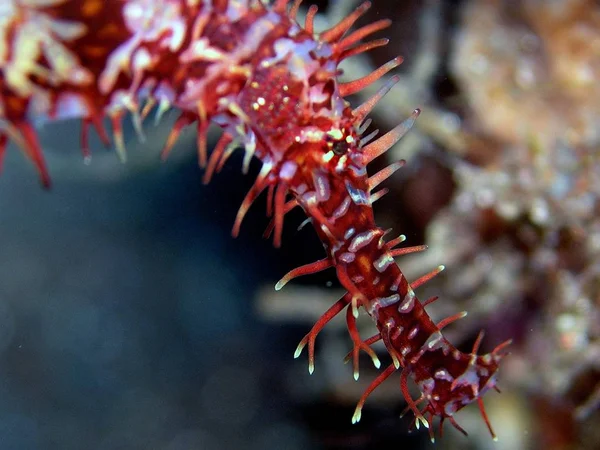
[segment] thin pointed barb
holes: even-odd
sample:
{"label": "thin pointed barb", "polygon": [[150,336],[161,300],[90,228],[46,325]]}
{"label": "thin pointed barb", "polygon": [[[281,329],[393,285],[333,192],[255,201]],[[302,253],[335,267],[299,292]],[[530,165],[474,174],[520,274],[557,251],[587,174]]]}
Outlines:
{"label": "thin pointed barb", "polygon": [[328,30],[321,33],[319,37],[322,42],[332,43],[339,40],[353,25],[371,6],[371,1],[366,1],[361,4],[351,13],[337,24]]}
{"label": "thin pointed barb", "polygon": [[268,188],[266,207],[266,215],[267,217],[271,217],[273,213],[274,201],[274,195],[276,187],[276,185],[274,184],[270,184]]}
{"label": "thin pointed barb", "polygon": [[[407,405],[400,414],[399,418],[403,418],[407,413],[411,411],[411,409],[410,405]],[[416,406],[417,406],[423,402],[426,398],[424,395],[422,395],[414,402]]]}
{"label": "thin pointed barb", "polygon": [[282,289],[288,282],[300,276],[309,275],[314,274],[327,269],[333,266],[332,262],[329,258],[325,258],[315,262],[304,265],[296,268],[290,271],[283,277],[279,280],[275,286],[275,290],[278,291]]}
{"label": "thin pointed barb", "polygon": [[419,246],[415,246],[403,248],[395,249],[391,250],[390,252],[393,257],[403,256],[404,255],[421,252],[427,250],[429,246],[425,245],[421,245]]}
{"label": "thin pointed barb", "polygon": [[[273,232],[275,227],[275,220],[276,219],[272,218],[265,230],[263,234],[263,238],[268,239]],[[293,199],[291,200],[290,200],[285,204],[283,216],[284,215],[286,214],[300,204],[298,204],[297,200]],[[308,221],[311,218],[307,218]],[[297,230],[300,231],[300,228]]]}
{"label": "thin pointed barb", "polygon": [[352,315],[356,320],[359,316],[359,304],[357,295],[352,297],[351,308]]}
{"label": "thin pointed barb", "polygon": [[305,24],[305,30],[308,34],[313,35],[314,33],[314,20],[316,15],[318,11],[318,7],[314,4],[309,7],[309,8],[306,15]]}
{"label": "thin pointed barb", "polygon": [[124,141],[124,138],[121,120],[123,113],[118,113],[111,116],[111,122],[113,130],[113,138],[118,158],[123,163],[127,162],[127,154]]}
{"label": "thin pointed barb", "polygon": [[111,144],[111,140],[105,127],[101,115],[92,113],[91,118],[92,123],[103,145],[108,148]]}
{"label": "thin pointed barb", "polygon": [[423,303],[423,307],[425,307],[430,304],[433,303],[439,299],[439,296],[433,296],[429,298],[424,302]]}
{"label": "thin pointed barb", "polygon": [[[434,427],[432,426],[428,429],[430,440],[430,441],[433,445],[435,442],[435,434]],[[433,424],[433,415],[434,414],[430,413],[429,422]]]}
{"label": "thin pointed barb", "polygon": [[440,265],[440,266],[411,283],[411,288],[415,289],[421,286],[432,279],[444,270],[445,270],[445,266],[444,265]]}
{"label": "thin pointed barb", "polygon": [[298,12],[301,4],[303,0],[295,0],[291,8],[290,7],[289,15],[290,19],[294,20],[295,21],[297,17]]}
{"label": "thin pointed barb", "polygon": [[378,135],[380,130],[378,129],[373,130],[373,131],[363,138],[362,137],[359,144],[359,148],[361,148],[366,145],[370,142]]}
{"label": "thin pointed barb", "polygon": [[367,87],[378,80],[387,73],[397,67],[402,63],[403,59],[402,57],[398,56],[373,71],[369,74],[356,80],[340,84],[339,88],[340,96],[345,97],[351,95]]}
{"label": "thin pointed barb", "polygon": [[236,217],[232,231],[232,235],[234,238],[238,236],[241,226],[243,220],[250,207],[256,199],[264,190],[268,185],[268,178],[271,168],[268,164],[264,164],[262,169],[253,185],[248,192],[241,205],[236,216]]}
{"label": "thin pointed barb", "polygon": [[137,109],[133,109],[131,112],[131,115],[133,126],[139,141],[142,143],[146,143],[146,136],[143,128],[142,119],[141,115]]}
{"label": "thin pointed barb", "polygon": [[405,235],[403,234],[402,234],[397,237],[387,242],[388,249],[392,250],[407,239]]}
{"label": "thin pointed barb", "polygon": [[238,141],[234,140],[233,142],[226,147],[224,152],[222,153],[217,165],[216,170],[218,174],[223,168],[227,162],[229,158],[234,152],[235,150],[239,148],[243,148],[239,143]]}
{"label": "thin pointed barb", "polygon": [[42,186],[48,190],[51,186],[51,181],[50,177],[39,141],[35,130],[28,122],[22,122],[17,125],[7,124],[4,125],[3,135],[7,135],[17,143],[25,154],[34,164],[38,172]]}
{"label": "thin pointed barb", "polygon": [[494,432],[486,412],[485,407],[483,401],[481,397],[480,396],[477,400],[478,406],[483,419],[494,441],[498,441],[497,435]]}
{"label": "thin pointed barb", "polygon": [[[364,345],[369,346],[370,346],[375,343],[382,339],[380,334],[378,332],[377,334],[363,341]],[[351,359],[353,354],[352,350],[346,354],[346,355],[343,360],[344,364],[348,363]],[[375,364],[375,361],[373,361],[375,367],[379,369],[380,365],[379,366]]]}
{"label": "thin pointed barb", "polygon": [[154,123],[155,126],[158,126],[161,120],[164,115],[171,107],[172,106],[170,101],[165,98],[164,98],[160,100],[155,114]]}
{"label": "thin pointed barb", "polygon": [[346,307],[347,307],[350,302],[350,295],[347,293],[327,310],[319,319],[308,333],[304,337],[299,344],[294,354],[294,358],[298,358],[301,354],[304,347],[308,345],[309,372],[311,375],[314,371],[315,353],[315,342],[318,334],[327,324],[330,321]]}
{"label": "thin pointed barb", "polygon": [[449,325],[454,322],[463,318],[467,316],[469,314],[465,311],[462,311],[446,318],[437,323],[436,327],[440,330],[441,330]]}
{"label": "thin pointed barb", "polygon": [[256,148],[254,145],[245,145],[247,146],[243,147],[244,151],[244,155],[242,165],[242,172],[245,176],[246,175],[248,174],[251,162],[255,154]]}
{"label": "thin pointed barb", "polygon": [[448,416],[448,420],[449,420],[453,427],[463,434],[464,436],[468,436],[468,434],[456,421],[452,416]]}
{"label": "thin pointed barb", "polygon": [[216,146],[211,155],[205,172],[203,178],[203,184],[207,185],[210,181],[217,167],[218,163],[226,149],[234,140],[232,136],[228,134],[223,134],[218,141]]}
{"label": "thin pointed barb", "polygon": [[153,108],[157,103],[157,100],[153,97],[148,97],[141,111],[141,120],[145,120],[148,115]]}
{"label": "thin pointed barb", "polygon": [[160,157],[162,161],[166,161],[172,149],[179,138],[181,133],[183,129],[191,124],[196,119],[194,115],[184,112],[179,115],[171,130],[164,146],[161,152]]}
{"label": "thin pointed barb", "polygon": [[207,116],[206,109],[203,103],[200,100],[197,104],[197,112],[198,116],[197,129],[197,145],[198,163],[201,169],[205,169],[207,162],[207,133],[210,123]]}
{"label": "thin pointed barb", "polygon": [[389,189],[388,188],[384,188],[372,194],[369,198],[370,203],[372,204],[379,200],[388,193],[389,193]]}
{"label": "thin pointed barb", "polygon": [[363,154],[365,159],[365,163],[369,163],[384,153],[401,139],[412,127],[420,114],[420,109],[415,109],[411,116],[398,125],[376,141],[370,144],[363,149]]}
{"label": "thin pointed barb", "polygon": [[[495,355],[499,354],[499,353],[507,347],[511,345],[513,341],[512,339],[508,339],[497,346],[493,349],[491,353]],[[504,356],[506,355],[501,355]]]}
{"label": "thin pointed barb", "polygon": [[357,134],[361,137],[371,124],[373,119],[369,118],[365,120],[364,121],[357,129]]}
{"label": "thin pointed barb", "polygon": [[290,0],[276,0],[273,6],[273,10],[276,12],[281,13],[285,13],[287,8],[288,2]]}
{"label": "thin pointed barb", "polygon": [[366,101],[353,110],[353,114],[359,123],[363,121],[381,99],[399,82],[400,78],[398,75],[394,75],[382,86],[378,90],[375,94]]}
{"label": "thin pointed barb", "polygon": [[428,428],[430,427],[428,422],[423,416],[421,412],[417,407],[416,402],[412,398],[409,391],[408,386],[408,370],[403,370],[401,376],[401,380],[400,384],[402,393],[408,406],[413,412],[415,416],[415,424],[417,429],[419,429],[419,422],[422,422],[425,427]]}
{"label": "thin pointed barb", "polygon": [[275,192],[274,205],[274,233],[273,244],[275,248],[279,248],[281,245],[283,228],[283,224],[286,206],[286,198],[288,191],[288,187],[284,183],[280,183],[277,187]]}
{"label": "thin pointed barb", "polygon": [[307,217],[297,228],[297,230],[298,232],[305,228],[308,224],[312,223],[312,219],[311,217]]}
{"label": "thin pointed barb", "polygon": [[381,38],[379,39],[373,40],[356,46],[346,50],[341,53],[338,59],[340,62],[344,60],[361,54],[367,52],[376,48],[383,47],[389,43],[389,38]]}
{"label": "thin pointed barb", "polygon": [[368,354],[376,368],[380,368],[381,364],[377,356],[373,350],[363,342],[356,326],[356,319],[351,308],[347,308],[346,315],[347,328],[353,343],[353,350],[351,351],[353,364],[353,372],[354,378],[357,382],[359,378],[359,357],[361,349]]}
{"label": "thin pointed barb", "polygon": [[389,27],[392,23],[391,19],[382,19],[377,21],[359,28],[343,39],[336,45],[336,49],[344,51],[348,50],[349,48],[368,36],[374,33]]}
{"label": "thin pointed barb", "polygon": [[355,409],[352,419],[352,423],[355,424],[359,422],[361,418],[362,413],[362,409],[367,399],[372,392],[396,371],[396,367],[392,364],[387,367],[369,386],[365,391],[359,400]]}
{"label": "thin pointed barb", "polygon": [[406,164],[406,160],[400,160],[400,161],[393,163],[381,170],[377,173],[368,179],[368,186],[369,192],[371,191],[383,182]]}
{"label": "thin pointed barb", "polygon": [[198,163],[200,168],[204,169],[207,164],[207,138],[208,122],[198,121],[197,128],[197,145]]}
{"label": "thin pointed barb", "polygon": [[480,347],[480,346],[485,334],[484,330],[481,330],[478,335],[475,341],[472,349],[471,354],[476,355]]}

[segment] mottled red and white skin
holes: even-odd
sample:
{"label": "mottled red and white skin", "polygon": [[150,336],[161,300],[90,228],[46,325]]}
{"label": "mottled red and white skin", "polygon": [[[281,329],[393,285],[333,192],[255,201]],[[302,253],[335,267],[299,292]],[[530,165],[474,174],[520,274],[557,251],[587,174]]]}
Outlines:
{"label": "mottled red and white skin", "polygon": [[[424,247],[396,248],[404,236],[385,242],[384,231],[375,225],[372,203],[386,192],[373,190],[404,163],[399,161],[369,178],[366,166],[398,141],[414,122],[418,112],[376,141],[362,135],[368,125],[367,114],[398,79],[393,76],[370,101],[352,110],[345,98],[370,84],[401,63],[398,57],[368,76],[349,83],[338,82],[338,64],[344,59],[387,43],[386,38],[360,43],[362,39],[390,25],[389,20],[380,20],[350,33],[349,29],[371,4],[366,1],[335,27],[315,35],[314,26],[315,7],[310,7],[304,27],[294,20],[301,1],[276,0],[270,7],[257,0],[6,0],[0,4],[0,159],[9,139],[15,141],[36,166],[44,186],[51,184],[33,122],[77,118],[82,120],[81,144],[84,155],[88,155],[88,131],[92,125],[106,143],[110,141],[102,120],[111,118],[115,146],[122,159],[126,158],[120,119],[129,112],[141,135],[143,117],[156,105],[158,116],[170,106],[182,111],[162,154],[166,157],[183,126],[197,123],[199,163],[206,168],[205,183],[224,163],[238,145],[246,150],[245,169],[254,156],[262,161],[262,170],[239,210],[232,233],[237,236],[244,215],[256,197],[266,190],[275,246],[280,246],[284,214],[299,205],[309,217],[327,252],[325,259],[290,272],[276,285],[277,290],[294,277],[333,267],[348,293],[328,310],[299,345],[296,356],[309,344],[309,370],[313,372],[315,336],[331,318],[344,309],[354,348],[350,355],[358,377],[358,351],[365,350],[379,368],[379,361],[369,345],[382,339],[394,362],[379,375],[360,400],[352,421],[359,421],[364,402],[372,390],[395,371],[401,369],[401,390],[416,418],[415,423],[430,426],[424,415],[446,417],[459,429],[452,415],[476,400],[493,436],[481,399],[486,390],[496,387],[496,375],[506,342],[487,355],[477,355],[481,334],[470,354],[461,353],[444,338],[440,329],[467,313],[460,313],[435,324],[425,311],[426,302],[422,303],[412,290],[438,273],[443,266],[409,285],[393,258]],[[361,307],[373,318],[379,333],[362,342],[354,321]],[[225,133],[208,159],[206,148],[206,129],[211,122],[220,125]],[[407,389],[411,377],[423,395],[414,402]]]}

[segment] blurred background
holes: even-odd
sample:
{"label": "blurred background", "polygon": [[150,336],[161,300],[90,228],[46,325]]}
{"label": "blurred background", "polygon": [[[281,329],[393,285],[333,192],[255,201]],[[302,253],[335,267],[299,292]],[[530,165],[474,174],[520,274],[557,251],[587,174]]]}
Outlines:
{"label": "blurred background", "polygon": [[[367,359],[361,361],[361,379],[356,383],[342,357],[352,348],[343,319],[328,326],[318,338],[316,372],[308,376],[305,356],[292,359],[297,343],[341,293],[333,271],[296,280],[277,293],[272,285],[290,269],[323,257],[323,248],[310,227],[298,229],[304,218],[298,210],[287,215],[282,250],[261,237],[267,224],[263,199],[250,211],[238,240],[229,235],[237,209],[260,166],[255,160],[249,177],[240,174],[242,151],[205,187],[195,159],[195,132],[185,131],[166,165],[157,157],[177,113],[171,112],[155,127],[148,120],[145,143],[138,140],[129,123],[125,130],[129,162],[124,165],[96,139],[90,165],[81,161],[77,122],[46,124],[39,131],[55,186],[48,193],[40,188],[33,168],[12,145],[8,150],[0,183],[0,450],[225,449],[327,449],[434,448],[425,432],[407,432],[411,417],[397,418],[404,407],[396,376],[380,387],[367,402],[359,425],[350,425],[355,403],[377,373]],[[600,449],[600,132],[600,4],[593,0],[376,1],[361,25],[387,16],[394,20],[392,28],[381,34],[391,39],[389,46],[344,63],[345,79],[358,78],[400,53],[404,58],[400,82],[374,111],[372,128],[390,129],[419,106],[424,110],[414,129],[369,171],[404,157],[409,165],[385,183],[391,192],[375,205],[379,226],[407,235],[407,246],[429,244],[429,251],[397,261],[412,280],[443,263],[447,270],[418,291],[419,298],[442,297],[428,309],[437,320],[465,309],[470,315],[447,330],[449,340],[465,351],[482,327],[487,331],[483,351],[512,336],[515,342],[499,373],[502,394],[488,393],[484,401],[500,442],[493,443],[475,406],[463,409],[456,419],[470,434],[467,439],[448,426],[437,449]],[[358,1],[319,2],[318,31],[346,16]],[[362,316],[360,325],[364,338],[374,333],[371,321]],[[374,92],[370,89],[352,99],[356,105]]]}

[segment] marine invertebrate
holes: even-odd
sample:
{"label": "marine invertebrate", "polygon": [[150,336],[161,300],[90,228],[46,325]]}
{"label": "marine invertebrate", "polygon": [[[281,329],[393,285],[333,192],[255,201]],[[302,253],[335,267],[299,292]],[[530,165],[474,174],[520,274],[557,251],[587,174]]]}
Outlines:
{"label": "marine invertebrate", "polygon": [[[0,132],[0,154],[10,137],[37,166],[42,183],[49,187],[50,179],[32,122],[36,118],[55,120],[76,117],[83,118],[81,141],[84,154],[88,154],[88,132],[91,125],[108,141],[101,119],[108,115],[112,123],[114,142],[121,159],[126,157],[120,120],[129,112],[142,137],[142,120],[157,103],[159,114],[172,105],[182,110],[162,153],[166,158],[183,127],[197,123],[199,164],[206,167],[204,182],[209,182],[239,143],[245,148],[244,171],[254,156],[262,162],[262,170],[241,205],[232,230],[235,237],[248,210],[257,197],[267,190],[274,246],[281,246],[284,215],[298,205],[307,213],[328,254],[325,259],[290,272],[276,285],[277,290],[294,277],[333,267],[347,293],[326,312],[300,344],[295,356],[308,344],[310,372],[314,369],[314,346],[317,333],[334,316],[346,309],[346,321],[354,345],[352,357],[358,377],[358,353],[363,349],[380,365],[369,345],[382,339],[393,360],[361,397],[352,421],[360,420],[362,406],[371,391],[401,367],[401,389],[418,426],[437,416],[463,431],[453,418],[454,413],[475,400],[493,436],[482,402],[483,393],[496,386],[496,374],[507,341],[486,355],[476,355],[483,335],[479,336],[469,354],[461,353],[442,336],[441,329],[466,314],[460,312],[435,324],[424,310],[435,298],[420,303],[413,290],[440,272],[442,266],[410,284],[394,262],[396,256],[418,251],[423,247],[396,248],[405,237],[384,241],[385,232],[375,225],[372,204],[386,192],[374,190],[404,164],[400,160],[370,177],[365,166],[388,150],[410,129],[419,111],[375,141],[373,133],[365,135],[369,122],[366,116],[398,80],[393,76],[372,98],[353,110],[344,98],[368,86],[399,65],[402,58],[397,57],[365,77],[345,83],[338,82],[338,64],[345,59],[388,43],[384,38],[362,43],[363,39],[391,24],[382,19],[348,34],[351,27],[371,5],[366,1],[338,24],[315,36],[314,27],[315,7],[310,8],[303,28],[294,20],[301,2],[296,0],[288,11],[288,0],[277,0],[270,8],[258,1],[139,0],[119,1],[28,0],[8,3],[3,12],[0,33],[0,86],[3,126]],[[354,323],[360,307],[373,318],[380,333],[362,342]],[[209,158],[206,146],[206,130],[211,122],[222,126],[224,134]],[[412,378],[423,394],[416,402],[409,394],[408,382]]]}

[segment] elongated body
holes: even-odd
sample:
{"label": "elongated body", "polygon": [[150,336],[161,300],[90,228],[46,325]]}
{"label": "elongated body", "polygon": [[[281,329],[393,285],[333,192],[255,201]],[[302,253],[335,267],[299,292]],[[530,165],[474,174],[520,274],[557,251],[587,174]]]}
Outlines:
{"label": "elongated body", "polygon": [[[296,354],[309,345],[309,371],[314,369],[314,342],[319,330],[344,308],[354,348],[351,354],[358,377],[358,352],[364,350],[380,365],[369,345],[381,338],[394,361],[373,383],[360,401],[353,420],[358,422],[363,403],[374,388],[395,371],[402,368],[401,389],[417,422],[430,426],[423,414],[448,418],[459,429],[452,415],[464,406],[477,400],[489,428],[480,397],[496,384],[496,374],[505,343],[489,354],[478,357],[479,338],[471,354],[460,353],[441,335],[440,328],[465,315],[457,314],[435,325],[425,311],[426,302],[422,304],[395,262],[394,257],[424,248],[396,249],[402,238],[384,241],[384,232],[375,225],[372,203],[384,193],[373,189],[403,165],[401,161],[368,178],[366,165],[393,145],[409,129],[419,112],[376,141],[364,136],[367,114],[398,79],[392,77],[371,100],[353,110],[344,97],[364,88],[401,63],[398,57],[363,79],[345,83],[338,82],[338,64],[345,58],[388,43],[384,38],[361,44],[361,39],[390,25],[384,19],[348,33],[354,22],[371,6],[367,1],[336,26],[315,36],[313,25],[316,8],[310,8],[303,28],[295,20],[300,0],[289,7],[287,0],[277,0],[270,7],[257,0],[10,0],[0,7],[0,158],[9,139],[14,140],[37,167],[44,185],[51,183],[32,122],[40,120],[82,118],[82,150],[87,154],[90,125],[108,142],[102,118],[111,118],[115,145],[120,156],[126,158],[120,123],[125,113],[130,113],[141,135],[142,120],[156,104],[159,113],[172,106],[182,111],[162,153],[166,157],[183,126],[197,123],[199,163],[206,167],[205,182],[222,166],[237,145],[246,150],[245,169],[253,156],[259,158],[264,166],[236,216],[233,232],[237,236],[243,217],[257,196],[267,190],[275,245],[280,246],[284,214],[298,205],[308,214],[328,253],[325,259],[291,272],[276,286],[277,290],[296,276],[332,267],[348,293],[330,308],[301,343]],[[361,306],[373,318],[379,333],[364,342],[359,338],[354,319]],[[211,122],[220,125],[225,133],[208,159],[204,134]],[[410,397],[407,384],[411,377],[423,393],[416,402]],[[414,284],[419,285],[438,272],[440,268]]]}

